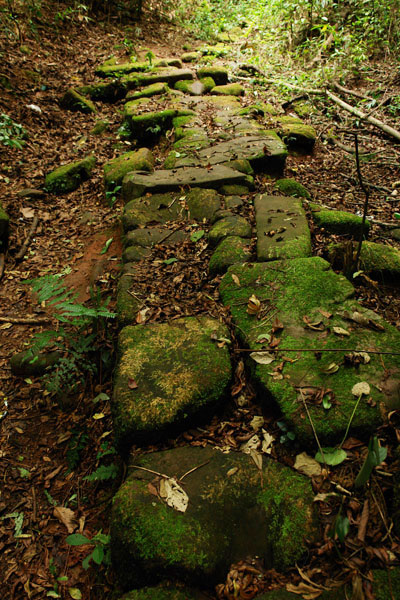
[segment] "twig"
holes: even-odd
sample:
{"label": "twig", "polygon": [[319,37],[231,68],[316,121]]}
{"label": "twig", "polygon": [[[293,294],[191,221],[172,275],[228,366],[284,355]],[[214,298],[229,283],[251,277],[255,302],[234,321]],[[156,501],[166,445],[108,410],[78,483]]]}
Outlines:
{"label": "twig", "polygon": [[28,234],[20,250],[15,257],[15,261],[19,261],[23,259],[26,251],[28,247],[39,222],[39,218],[35,215],[30,229]]}
{"label": "twig", "polygon": [[316,441],[325,465],[325,467],[327,467],[327,463],[326,462],[324,453],[317,434],[310,414],[308,408],[307,404],[304,397],[302,390],[300,388],[300,393],[304,406],[306,410],[309,421]]}
{"label": "twig", "polygon": [[14,324],[27,324],[31,325],[38,324],[42,324],[51,322],[51,319],[46,317],[27,318],[21,317],[22,318],[16,317],[8,317],[0,316],[0,322],[6,322]]}
{"label": "twig", "polygon": [[400,352],[381,351],[373,350],[363,350],[351,348],[340,348],[336,349],[318,348],[311,348],[313,349],[305,348],[294,349],[284,348],[272,348],[254,349],[238,348],[233,350],[235,352],[244,352],[248,353],[259,352],[270,352],[268,353],[277,352],[335,352],[366,352],[370,354],[378,354],[387,355],[400,356]]}
{"label": "twig", "polygon": [[130,468],[138,469],[167,479],[171,479],[166,475],[156,471],[146,468],[136,465],[132,465],[132,467]]}
{"label": "twig", "polygon": [[365,95],[360,92],[346,88],[341,85],[337,82],[333,81],[332,83],[333,87],[334,87],[340,91],[344,92],[343,93],[352,95],[362,99],[372,100],[372,96]]}
{"label": "twig", "polygon": [[355,134],[355,149],[356,159],[357,173],[361,189],[364,192],[365,198],[360,237],[357,250],[354,266],[354,271],[357,271],[364,237],[365,230],[365,226],[368,210],[370,192],[365,186],[363,182],[361,171],[359,156],[358,136],[359,135]]}
{"label": "twig", "polygon": [[210,460],[207,461],[191,469],[182,475],[178,480],[181,481],[187,476],[193,472],[206,465],[209,464]]}

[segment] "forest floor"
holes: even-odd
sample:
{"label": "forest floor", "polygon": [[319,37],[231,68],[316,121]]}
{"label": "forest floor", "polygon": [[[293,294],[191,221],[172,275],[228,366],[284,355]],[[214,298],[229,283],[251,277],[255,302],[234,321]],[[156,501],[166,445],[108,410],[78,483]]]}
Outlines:
{"label": "forest floor", "polygon": [[[69,590],[78,588],[85,600],[111,598],[113,575],[104,565],[84,571],[81,560],[89,553],[87,547],[73,549],[64,540],[76,525],[90,538],[100,530],[107,535],[110,503],[117,482],[96,485],[83,479],[97,468],[100,445],[113,439],[109,404],[92,402],[101,393],[111,395],[111,374],[86,382],[67,412],[61,409],[55,398],[45,390],[40,378],[15,378],[10,374],[9,359],[23,348],[32,335],[46,328],[39,320],[53,317],[46,307],[38,305],[25,281],[51,273],[67,273],[66,281],[78,292],[81,303],[90,300],[90,286],[96,287],[104,298],[110,296],[112,309],[122,250],[118,220],[121,209],[120,200],[112,208],[105,203],[101,164],[121,153],[114,137],[122,119],[113,105],[101,104],[95,116],[67,112],[60,108],[58,101],[68,87],[92,83],[95,66],[113,54],[127,57],[135,50],[145,54],[149,49],[158,57],[179,56],[188,36],[176,27],[147,15],[134,39],[118,23],[69,25],[59,34],[42,29],[39,41],[28,35],[18,44],[0,37],[2,52],[0,110],[25,127],[28,137],[22,149],[1,146],[0,199],[11,220],[10,241],[0,288],[0,415],[0,474],[2,482],[0,500],[0,578],[4,599],[70,597]],[[321,204],[361,213],[365,197],[358,181],[354,153],[326,142],[327,133],[342,133],[342,143],[352,150],[353,124],[349,116],[318,100],[308,119],[320,134],[313,154],[289,157],[284,176],[297,178]],[[363,179],[374,186],[370,202],[370,216],[383,223],[394,223],[400,197],[399,146],[371,126],[359,127],[361,151],[370,155],[362,163]],[[343,562],[324,558],[325,545],[310,560],[310,568],[334,576],[366,569],[372,560],[388,565],[400,548],[378,506],[362,552],[349,560],[355,546],[345,549]],[[23,197],[18,193],[25,188],[43,188],[45,174],[63,163],[93,153],[98,159],[93,178],[67,197]],[[400,289],[359,277],[356,283],[357,299],[400,329]],[[364,93],[379,86],[388,98],[400,95],[400,80],[393,66],[375,61],[361,79],[346,82]],[[400,415],[394,412],[379,434],[389,451],[386,472],[378,481],[381,490],[390,495],[392,478],[399,465],[395,451],[400,439]],[[196,435],[196,443],[213,441],[222,436],[225,443],[235,445],[235,437],[245,433],[234,410],[229,415],[230,428],[221,433],[216,420]],[[333,237],[317,229],[312,232],[314,253],[325,257],[327,242]],[[399,243],[389,239],[386,226],[373,225],[371,239],[399,247]],[[271,574],[265,580],[265,589],[286,580],[300,581],[298,571],[283,575]],[[40,220],[23,259],[15,260],[36,215]],[[259,87],[259,99],[276,104],[285,102],[273,88]],[[98,118],[109,122],[112,135],[94,136],[89,134]],[[193,280],[204,280],[204,261],[191,261]],[[110,328],[102,342],[113,354],[116,329]],[[364,445],[350,437],[347,449],[361,456]],[[360,505],[348,508],[353,524],[361,521]],[[395,124],[395,118],[382,107],[376,114]],[[265,416],[271,433],[278,430],[273,416]],[[217,285],[207,282],[205,292],[214,297]],[[261,177],[256,184],[266,190],[273,184]],[[286,448],[280,449],[281,458],[290,464]],[[12,323],[17,318],[33,319],[29,324]],[[100,254],[109,238],[112,242],[106,254]],[[169,140],[158,148],[163,153]],[[148,283],[148,294],[156,283]]]}

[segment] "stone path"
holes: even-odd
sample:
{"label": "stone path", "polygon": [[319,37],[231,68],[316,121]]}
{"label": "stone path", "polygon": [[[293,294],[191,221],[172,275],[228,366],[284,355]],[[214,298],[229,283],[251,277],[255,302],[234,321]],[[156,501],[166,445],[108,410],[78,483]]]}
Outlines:
{"label": "stone path", "polygon": [[[312,256],[311,239],[305,208],[309,209],[319,225],[356,236],[361,220],[346,213],[327,211],[307,201],[308,191],[292,180],[276,179],[280,195],[253,194],[257,172],[281,177],[290,148],[312,151],[316,132],[300,120],[275,114],[268,105],[243,106],[240,99],[245,92],[241,85],[229,82],[229,71],[218,62],[199,69],[183,67],[180,59],[173,58],[148,71],[147,64],[107,62],[96,70],[102,82],[67,93],[70,109],[92,110],[88,100],[115,101],[126,96],[121,132],[139,146],[104,166],[106,188],[120,186],[126,203],[122,219],[125,243],[123,272],[119,280],[117,306],[120,334],[112,405],[116,444],[125,456],[132,446],[166,441],[181,432],[210,418],[227,401],[233,373],[228,348],[230,332],[221,321],[204,315],[146,324],[145,301],[135,291],[135,275],[141,261],[152,256],[157,245],[195,244],[202,238],[213,251],[208,276],[223,275],[220,287],[221,302],[230,309],[236,335],[242,347],[262,350],[247,356],[247,366],[259,391],[260,417],[254,428],[253,444],[240,452],[189,446],[143,455],[128,466],[128,476],[116,495],[111,518],[113,563],[124,600],[147,598],[201,598],[199,591],[163,583],[164,579],[204,589],[224,580],[231,564],[252,555],[264,559],[266,567],[282,571],[293,566],[307,551],[307,547],[319,538],[319,525],[310,479],[271,459],[267,432],[262,427],[261,408],[278,410],[303,450],[314,451],[316,446],[311,423],[322,444],[339,444],[357,401],[352,392],[353,385],[367,379],[372,392],[360,401],[351,430],[367,437],[381,422],[380,404],[399,407],[398,365],[393,357],[381,358],[367,351],[389,349],[400,352],[400,332],[355,302],[353,286],[342,276],[335,274],[326,260]],[[54,192],[63,193],[90,176],[93,160],[89,158],[52,173],[47,179]],[[172,129],[174,142],[160,169],[147,146]],[[385,259],[391,274],[400,261],[397,253]],[[374,244],[366,244],[362,259],[366,264],[375,251]],[[287,592],[260,595],[264,599],[297,597]],[[323,353],[325,349],[351,348],[363,355],[349,352]],[[199,54],[183,55],[184,64],[191,64]],[[254,205],[255,226],[245,209]]]}

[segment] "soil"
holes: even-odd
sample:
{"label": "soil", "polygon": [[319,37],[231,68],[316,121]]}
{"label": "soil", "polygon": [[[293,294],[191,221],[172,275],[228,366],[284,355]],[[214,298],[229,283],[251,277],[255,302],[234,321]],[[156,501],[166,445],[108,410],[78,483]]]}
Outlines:
{"label": "soil", "polygon": [[[95,66],[113,54],[127,59],[134,49],[144,55],[149,49],[158,57],[179,56],[187,39],[185,32],[150,11],[145,13],[135,39],[114,19],[102,23],[66,21],[58,32],[43,26],[37,40],[27,28],[21,42],[11,41],[1,32],[3,84],[0,109],[25,128],[28,136],[22,149],[1,146],[0,198],[11,219],[10,241],[0,286],[0,380],[1,431],[0,436],[0,548],[2,552],[0,571],[4,599],[69,597],[69,588],[79,588],[84,599],[99,600],[111,597],[114,584],[112,571],[103,564],[85,570],[81,566],[91,547],[67,545],[66,536],[75,529],[90,538],[101,530],[106,535],[112,495],[124,477],[124,465],[112,457],[120,470],[117,479],[99,484],[83,480],[99,466],[97,454],[105,441],[112,445],[112,424],[107,401],[92,402],[101,393],[111,395],[111,370],[87,381],[73,397],[66,412],[38,378],[16,378],[10,374],[9,358],[25,348],[32,335],[57,325],[50,307],[39,305],[25,281],[48,274],[64,273],[66,283],[77,292],[80,303],[90,301],[92,288],[113,307],[122,250],[118,220],[122,207],[119,199],[111,208],[103,197],[102,164],[122,152],[116,135],[121,119],[115,106],[98,103],[96,116],[65,112],[57,102],[68,87],[92,83]],[[321,581],[351,579],[354,573],[367,572],[371,566],[386,566],[398,557],[399,546],[386,516],[386,502],[392,494],[392,479],[398,468],[396,449],[400,438],[400,416],[393,412],[378,435],[389,450],[388,459],[370,489],[376,501],[371,503],[367,534],[356,539],[365,523],[364,496],[346,498],[345,509],[356,532],[342,547],[342,559],[335,556],[332,539],[327,535],[333,516],[321,502],[321,513],[326,527],[320,543],[311,552],[303,571]],[[352,123],[349,116],[317,101],[317,111],[309,118],[320,134],[312,156],[290,155],[284,176],[297,178],[320,203],[354,212],[363,210],[364,198],[356,172],[354,155],[326,142],[326,132],[333,127],[345,145],[352,146]],[[360,132],[361,150],[376,153],[362,164],[363,179],[376,187],[371,195],[370,214],[376,221],[394,224],[400,195],[399,147],[377,130],[365,125]],[[250,422],[256,411],[255,393],[247,382],[242,360],[236,358],[236,374],[232,392],[232,403],[222,420],[220,414],[206,428],[188,431],[173,443],[218,444],[236,448],[252,435]],[[186,256],[190,276],[178,307],[152,306],[152,319],[206,311],[220,315],[224,312],[217,300],[217,281],[205,282],[204,257]],[[23,198],[17,193],[26,188],[42,189],[45,174],[61,164],[93,153],[98,158],[93,178],[65,197]],[[297,570],[284,575],[263,571],[261,565],[245,562],[235,567],[218,589],[219,597],[232,597],[234,585],[247,589],[246,599],[285,582],[300,583],[301,575]],[[360,276],[356,282],[359,300],[400,328],[400,296],[398,287],[383,286]],[[335,470],[334,481],[342,490],[358,470],[366,451],[365,443],[350,437],[345,446],[352,458],[348,466]],[[381,85],[388,97],[399,95],[399,84],[389,63],[373,64],[375,85]],[[333,236],[314,228],[313,237],[314,253],[324,256]],[[388,227],[373,224],[371,239],[400,247],[389,235]],[[34,215],[40,220],[22,261],[15,258],[30,230]],[[146,280],[145,267],[139,281],[144,295],[155,289],[163,297],[159,282]],[[294,454],[286,444],[277,444],[274,454],[292,466]],[[279,438],[281,431],[275,414],[266,414],[267,431]],[[116,326],[103,334],[103,347],[114,353]],[[89,135],[96,121],[101,119],[110,122],[106,135]],[[259,190],[272,190],[273,181],[259,176],[257,183]],[[372,84],[366,80],[346,83],[365,93]],[[395,118],[383,108],[375,114],[395,126]],[[271,90],[260,88],[266,101],[281,103]],[[33,319],[31,325],[7,322],[6,317]],[[21,535],[16,537],[16,513],[23,516]],[[243,393],[249,402],[244,410],[234,401]],[[326,477],[315,482],[315,491],[326,490]],[[67,520],[56,507],[70,508]],[[34,324],[45,316],[50,324]],[[113,239],[107,251],[100,255],[109,239]],[[202,294],[192,294],[200,283]],[[167,249],[159,259],[169,258]]]}

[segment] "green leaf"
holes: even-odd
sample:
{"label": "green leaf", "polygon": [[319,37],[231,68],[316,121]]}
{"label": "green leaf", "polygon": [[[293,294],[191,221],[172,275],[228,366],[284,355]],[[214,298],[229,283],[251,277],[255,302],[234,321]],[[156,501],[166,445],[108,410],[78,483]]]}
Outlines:
{"label": "green leaf", "polygon": [[192,242],[196,242],[198,241],[204,236],[205,232],[204,230],[200,230],[193,232],[190,237],[190,239]]}
{"label": "green leaf", "polygon": [[46,595],[47,597],[56,598],[61,598],[61,596],[54,590],[50,590]]}
{"label": "green leaf", "polygon": [[22,467],[18,467],[18,468],[21,478],[29,478],[31,474],[30,474],[29,470],[26,469]]}
{"label": "green leaf", "polygon": [[113,241],[113,238],[109,238],[106,242],[100,253],[101,254],[105,254],[108,250],[110,246]]}
{"label": "green leaf", "polygon": [[82,595],[81,591],[77,588],[71,588],[68,590],[70,595],[73,600],[80,600],[82,599]]}
{"label": "green leaf", "polygon": [[323,401],[323,407],[324,409],[328,410],[330,409],[332,405],[328,398],[326,397],[324,397],[322,403]]}
{"label": "green leaf", "polygon": [[386,459],[387,453],[387,448],[381,447],[378,438],[374,435],[369,442],[368,449],[368,453],[366,458],[356,478],[355,483],[355,487],[361,487],[367,483],[374,468],[380,464]]}
{"label": "green leaf", "polygon": [[101,481],[111,479],[116,479],[118,472],[118,467],[113,463],[109,465],[102,465],[97,468],[93,473],[89,475],[84,477],[83,480],[94,482],[92,481]]}
{"label": "green leaf", "polygon": [[348,518],[343,516],[339,514],[336,518],[334,526],[333,535],[334,538],[336,534],[340,542],[343,543],[349,531],[350,527],[349,521]]}
{"label": "green leaf", "polygon": [[82,567],[86,570],[88,569],[90,565],[90,561],[92,557],[92,554],[89,554],[82,562]]}
{"label": "green leaf", "polygon": [[174,263],[178,261],[178,259],[176,258],[169,258],[171,259],[166,259],[162,262],[164,262],[164,264],[169,265]]}
{"label": "green leaf", "polygon": [[102,563],[104,556],[104,551],[103,546],[99,545],[95,547],[94,551],[93,549],[92,557],[93,561],[98,565],[100,565]]}
{"label": "green leaf", "polygon": [[110,535],[103,534],[100,530],[94,537],[93,539],[98,541],[102,544],[105,545],[109,544],[110,540]]}
{"label": "green leaf", "polygon": [[334,466],[341,464],[347,457],[347,453],[341,448],[325,447],[327,448],[322,448],[323,454],[319,451],[315,454],[315,460],[321,463],[326,463],[327,465]]}
{"label": "green leaf", "polygon": [[93,543],[90,539],[83,535],[78,533],[79,534],[73,534],[69,535],[66,539],[67,544],[74,546],[84,545],[89,544],[93,544]]}
{"label": "green leaf", "polygon": [[400,213],[396,212],[395,211],[394,216],[396,219],[400,219]]}
{"label": "green leaf", "polygon": [[92,399],[93,403],[96,403],[100,401],[108,401],[110,398],[107,394],[102,392],[103,393],[99,393],[95,398]]}
{"label": "green leaf", "polygon": [[68,577],[66,576],[61,576],[57,578],[57,581],[60,582],[64,582],[68,581]]}

